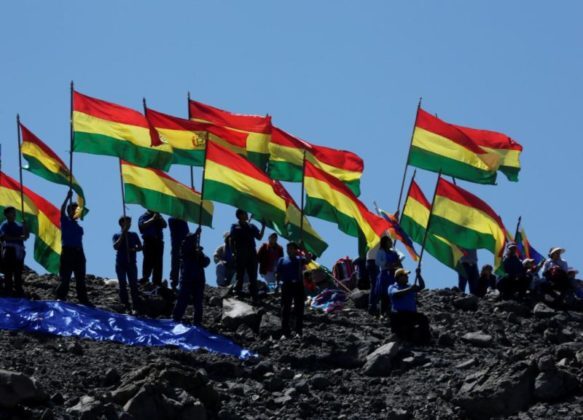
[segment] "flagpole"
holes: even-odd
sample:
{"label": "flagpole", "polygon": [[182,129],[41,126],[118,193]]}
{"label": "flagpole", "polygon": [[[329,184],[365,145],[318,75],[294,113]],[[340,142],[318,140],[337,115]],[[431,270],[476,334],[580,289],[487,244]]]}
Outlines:
{"label": "flagpole", "polygon": [[73,178],[73,156],[74,138],[73,115],[73,107],[74,87],[74,83],[72,80],[70,83],[70,139],[69,162],[69,194],[72,190]]}
{"label": "flagpole", "polygon": [[400,190],[398,203],[397,210],[397,214],[400,214],[401,203],[403,191],[407,173],[411,151],[412,144],[413,142],[416,125],[422,101],[422,97],[420,97],[419,100],[412,132],[409,147],[406,161],[403,176]]}
{"label": "flagpole", "polygon": [[[123,169],[122,162],[121,158],[118,158],[121,189],[122,203],[122,213],[124,220],[127,218],[126,212],[126,207],[125,192],[123,174]],[[126,254],[127,262],[130,263],[130,257],[129,242],[127,234],[124,234],[124,238],[126,250]]]}
{"label": "flagpole", "polygon": [[438,188],[441,177],[441,169],[438,174],[438,177],[431,204],[430,211],[426,228],[423,239],[421,251],[419,256],[418,265],[418,269],[420,269],[423,256],[425,248],[427,238],[430,230],[431,224],[433,217],[433,211]]}
{"label": "flagpole", "polygon": [[[416,169],[415,169],[408,188],[406,197],[405,202],[403,206],[403,208],[405,208],[407,204],[411,189],[416,176]],[[399,223],[401,222],[402,218],[402,214],[401,211],[398,215],[398,219]]]}
{"label": "flagpole", "polygon": [[[205,145],[204,150],[204,154],[203,167],[201,183],[201,197],[200,201],[199,212],[198,229],[200,230],[202,225],[203,205],[204,201],[205,179],[206,170],[207,162],[207,152],[209,139],[208,132],[206,132]],[[200,245],[201,234],[199,234],[198,239],[198,244]]]}
{"label": "flagpole", "polygon": [[306,151],[304,148],[303,153],[302,173],[301,196],[300,201],[301,205],[300,212],[300,245],[303,249],[304,223],[304,217],[305,195],[305,179],[306,157]]}
{"label": "flagpole", "polygon": [[[195,188],[194,183],[194,170],[192,165],[190,165],[190,179],[191,187],[194,191]],[[188,90],[187,95],[188,120],[191,120],[190,101],[190,90],[189,92]]]}
{"label": "flagpole", "polygon": [[519,230],[521,225],[521,221],[522,217],[520,216],[519,216],[516,227],[514,238],[515,241],[518,236],[519,232]]}
{"label": "flagpole", "polygon": [[22,142],[21,137],[20,122],[20,118],[18,113],[16,117],[17,129],[18,151],[19,173],[20,190],[21,206],[21,218],[24,225],[24,198],[23,183],[22,160],[21,144]]}

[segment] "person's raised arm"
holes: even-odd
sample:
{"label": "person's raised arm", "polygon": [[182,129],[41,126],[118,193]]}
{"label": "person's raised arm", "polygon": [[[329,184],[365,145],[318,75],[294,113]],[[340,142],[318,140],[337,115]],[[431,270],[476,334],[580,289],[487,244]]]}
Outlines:
{"label": "person's raised arm", "polygon": [[261,229],[256,237],[257,240],[262,240],[262,239],[264,235],[266,226],[264,221],[262,221],[261,224]]}
{"label": "person's raised arm", "polygon": [[72,190],[69,190],[61,206],[61,210],[60,208],[61,213],[61,217],[64,215],[66,215],[67,206],[71,199],[73,194]]}
{"label": "person's raised arm", "polygon": [[421,270],[419,266],[416,270],[416,278],[417,290],[419,291],[425,289],[426,286],[423,278],[421,274]]}

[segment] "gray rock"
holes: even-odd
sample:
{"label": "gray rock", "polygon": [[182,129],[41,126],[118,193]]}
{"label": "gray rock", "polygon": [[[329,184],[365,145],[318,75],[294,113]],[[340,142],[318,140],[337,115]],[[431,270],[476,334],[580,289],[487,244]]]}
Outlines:
{"label": "gray rock", "polygon": [[370,345],[365,342],[361,342],[357,343],[351,343],[336,347],[330,351],[330,353],[322,359],[327,363],[335,367],[349,369],[358,368],[364,365],[367,360],[367,356],[370,352]]}
{"label": "gray rock", "polygon": [[458,369],[467,369],[476,365],[477,364],[477,360],[473,358],[468,360],[467,360],[455,366]]}
{"label": "gray rock", "polygon": [[455,341],[454,337],[451,334],[447,333],[443,333],[439,335],[437,342],[438,346],[443,347],[450,347],[454,345]]}
{"label": "gray rock", "polygon": [[47,399],[47,395],[39,388],[35,380],[22,373],[4,370],[0,370],[0,407],[12,408],[22,403],[30,403],[41,402]]}
{"label": "gray rock", "polygon": [[119,383],[121,379],[120,375],[116,369],[112,368],[107,370],[102,380],[103,385],[107,387],[112,386],[119,384]]}
{"label": "gray rock", "polygon": [[534,386],[534,395],[538,400],[546,402],[552,402],[560,400],[572,394],[578,387],[578,382],[575,376],[563,371],[556,370],[554,371],[542,371],[536,378]]}
{"label": "gray rock", "polygon": [[556,371],[556,368],[555,361],[552,356],[547,355],[540,358],[539,359],[537,363],[538,370],[541,372],[552,372]]}
{"label": "gray rock", "polygon": [[363,368],[363,373],[367,376],[377,377],[380,376],[388,376],[392,368],[392,364],[393,360],[400,350],[400,345],[396,342],[391,342],[380,347],[366,357],[366,362]]}
{"label": "gray rock", "polygon": [[229,299],[224,299],[223,303],[222,322],[225,327],[234,331],[241,325],[244,324],[250,327],[253,331],[258,332],[262,316],[260,312],[252,306],[246,303],[236,299],[231,298]]}
{"label": "gray rock", "polygon": [[476,332],[468,333],[463,336],[462,339],[463,340],[478,347],[488,347],[492,345],[493,337],[480,331]]}
{"label": "gray rock", "polygon": [[533,313],[535,317],[540,319],[549,318],[553,317],[556,313],[556,311],[543,303],[537,303],[533,309]]}
{"label": "gray rock", "polygon": [[406,410],[398,408],[390,410],[387,416],[387,420],[408,420],[412,418],[411,414]]}
{"label": "gray rock", "polygon": [[214,307],[222,307],[223,303],[223,299],[217,296],[212,296],[209,300],[209,306]]}
{"label": "gray rock", "polygon": [[103,403],[90,396],[86,395],[81,397],[78,403],[74,406],[66,410],[68,414],[72,416],[81,420],[99,420],[104,413],[105,409]]}
{"label": "gray rock", "polygon": [[349,298],[353,303],[356,309],[366,309],[368,308],[369,298],[369,292],[362,290],[358,289],[354,289],[350,295],[349,294]]}
{"label": "gray rock", "polygon": [[477,296],[469,295],[464,297],[458,298],[453,301],[453,306],[458,309],[468,311],[477,311],[479,303],[479,299]]}
{"label": "gray rock", "polygon": [[135,420],[146,420],[156,418],[175,418],[178,414],[176,408],[160,390],[153,386],[149,385],[146,385],[141,388],[139,392],[125,404],[123,408],[128,414],[132,415]]}
{"label": "gray rock", "polygon": [[576,353],[583,350],[583,343],[577,342],[566,342],[557,346],[555,350],[555,354],[557,359],[564,359],[562,358],[575,359]]}
{"label": "gray rock", "polygon": [[324,390],[328,388],[331,384],[330,381],[327,376],[325,376],[321,374],[316,374],[309,380],[311,387],[317,390]]}
{"label": "gray rock", "polygon": [[496,304],[495,308],[500,311],[514,314],[522,316],[526,316],[530,315],[531,311],[529,307],[520,303],[513,301],[509,300],[507,301],[503,301]]}
{"label": "gray rock", "polygon": [[270,373],[270,374],[265,375],[268,377],[263,381],[263,385],[266,390],[270,392],[279,392],[285,389],[286,385],[286,382],[281,378]]}

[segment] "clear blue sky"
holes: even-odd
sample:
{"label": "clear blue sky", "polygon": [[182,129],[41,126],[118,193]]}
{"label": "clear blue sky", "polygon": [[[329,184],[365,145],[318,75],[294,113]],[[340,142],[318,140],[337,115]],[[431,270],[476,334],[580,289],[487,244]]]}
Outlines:
{"label": "clear blue sky", "polygon": [[[498,187],[461,183],[491,204],[501,215],[512,232],[520,214],[532,243],[544,254],[552,246],[565,246],[569,264],[581,268],[581,166],[583,150],[580,127],[583,63],[582,5],[579,1],[548,2],[470,1],[284,1],[108,1],[92,2],[66,1],[31,1],[5,2],[0,6],[0,141],[3,146],[3,169],[15,178],[17,174],[15,113],[19,112],[23,122],[65,159],[69,148],[69,81],[73,79],[79,92],[139,109],[144,95],[153,109],[185,117],[187,90],[195,99],[239,113],[271,114],[278,126],[309,141],[358,153],[365,160],[362,200],[371,207],[374,199],[382,207],[394,212],[418,98],[422,96],[426,110],[454,123],[505,132],[524,145],[520,183],[510,183],[501,175]],[[114,256],[110,241],[122,208],[116,159],[76,153],[74,173],[85,190],[91,212],[84,222],[88,273],[114,277]],[[312,222],[331,245],[322,261],[330,266],[338,257],[356,254],[358,240],[340,233],[332,224],[312,218]],[[211,254],[234,218],[234,209],[217,203],[213,230],[204,229],[203,245]],[[427,255],[424,265],[425,278],[431,287],[453,286],[457,275]],[[67,190],[25,172],[25,184],[59,206]],[[418,179],[427,196],[431,196],[436,175],[422,172]],[[170,174],[188,183],[187,167],[173,167]],[[142,209],[130,205],[129,212],[136,220]],[[491,254],[480,252],[481,263],[492,262]],[[288,184],[293,195],[299,200],[299,186]],[[32,261],[32,238],[27,263],[39,269]],[[207,278],[214,283],[213,267],[207,271]],[[200,170],[196,170],[196,183],[200,184]]]}

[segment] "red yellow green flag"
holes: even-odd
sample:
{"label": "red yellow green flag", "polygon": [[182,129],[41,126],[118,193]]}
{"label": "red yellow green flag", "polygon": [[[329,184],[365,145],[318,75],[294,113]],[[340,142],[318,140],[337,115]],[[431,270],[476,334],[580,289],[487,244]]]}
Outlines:
{"label": "red yellow green flag", "polygon": [[303,164],[304,150],[306,153],[306,159],[316,166],[345,183],[356,195],[360,195],[360,180],[364,167],[363,160],[352,152],[314,145],[291,135],[276,127],[272,127],[272,136],[269,145],[270,156],[269,161],[269,174],[273,179],[292,182],[301,182],[303,175]]}
{"label": "red yellow green flag", "polygon": [[[35,235],[34,252],[34,259],[49,272],[55,274],[59,272],[60,263],[61,245],[60,212],[56,207],[46,200],[25,187],[23,187],[24,203],[24,220],[29,231]],[[0,171],[0,212],[3,212],[6,207],[15,207],[20,217],[22,208],[21,203],[20,184],[15,180],[4,173]]]}
{"label": "red yellow green flag", "polygon": [[166,144],[157,144],[151,136],[151,128],[145,116],[137,111],[115,104],[87,96],[77,92],[73,92],[73,109],[74,151],[93,154],[115,156],[138,166],[168,170],[173,160],[172,148]]}
{"label": "red yellow green flag", "polygon": [[194,100],[189,100],[189,114],[191,119],[197,121],[210,123],[236,131],[247,134],[246,145],[248,159],[263,170],[265,169],[269,158],[269,144],[271,137],[271,118],[266,116],[235,114]]}

